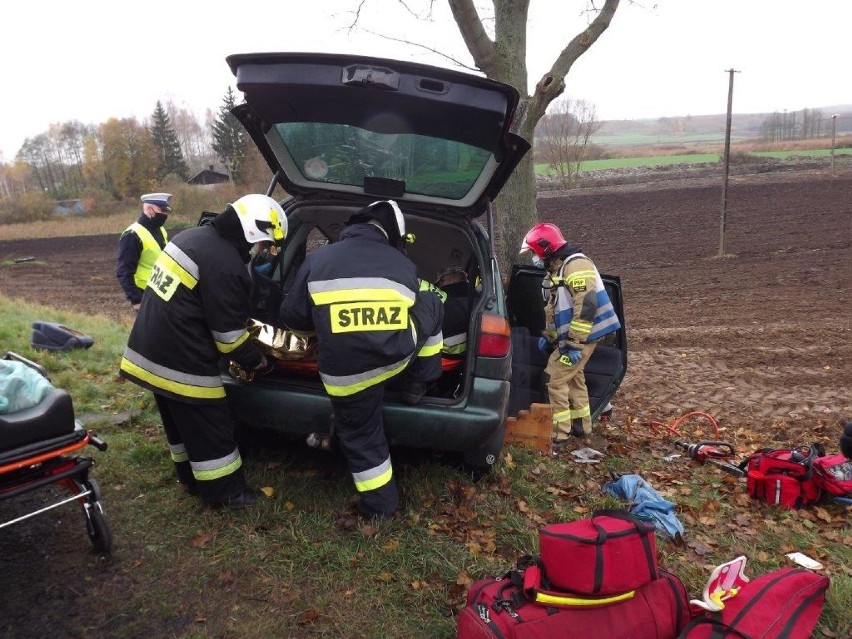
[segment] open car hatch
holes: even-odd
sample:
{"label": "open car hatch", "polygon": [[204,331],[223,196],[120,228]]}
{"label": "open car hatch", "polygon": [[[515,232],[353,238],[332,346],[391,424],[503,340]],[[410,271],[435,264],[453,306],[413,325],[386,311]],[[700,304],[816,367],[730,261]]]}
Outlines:
{"label": "open car hatch", "polygon": [[480,215],[495,197],[530,145],[509,130],[519,99],[517,91],[508,85],[465,73],[407,62],[338,54],[292,53],[233,54],[226,59],[246,100],[233,110],[286,190],[293,195],[331,194],[395,199],[425,208],[466,215]]}

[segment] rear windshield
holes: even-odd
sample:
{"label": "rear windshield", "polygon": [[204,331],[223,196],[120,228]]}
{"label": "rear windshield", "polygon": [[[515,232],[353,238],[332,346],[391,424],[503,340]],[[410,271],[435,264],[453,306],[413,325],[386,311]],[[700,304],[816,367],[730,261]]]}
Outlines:
{"label": "rear windshield", "polygon": [[363,186],[365,177],[402,181],[407,193],[451,199],[462,199],[471,189],[485,168],[491,155],[489,151],[459,142],[405,133],[388,134],[375,132],[345,124],[323,123],[284,123],[274,125],[288,153],[306,180],[321,183]]}

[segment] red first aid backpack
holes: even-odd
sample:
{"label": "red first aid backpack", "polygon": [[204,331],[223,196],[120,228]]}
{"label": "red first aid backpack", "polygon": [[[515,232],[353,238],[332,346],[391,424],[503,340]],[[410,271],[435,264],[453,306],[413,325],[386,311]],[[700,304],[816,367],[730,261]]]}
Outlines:
{"label": "red first aid backpack", "polygon": [[809,639],[820,617],[829,581],[828,577],[807,570],[796,568],[781,568],[751,580],[735,597],[726,600],[724,610],[692,619],[677,639]]}
{"label": "red first aid backpack", "polygon": [[847,497],[852,497],[852,461],[839,454],[834,454],[819,457],[814,461],[813,466],[814,479],[824,492],[834,496]]}
{"label": "red first aid backpack", "polygon": [[539,534],[541,561],[553,586],[562,590],[591,595],[619,594],[640,587],[657,578],[657,553],[654,526],[631,515],[624,510],[597,511],[590,517],[572,522],[552,524],[541,528]]}
{"label": "red first aid backpack", "polygon": [[814,463],[824,452],[821,445],[817,444],[812,446],[781,450],[763,449],[755,452],[739,465],[746,472],[747,490],[751,497],[773,505],[777,505],[790,509],[796,509],[816,503],[821,498],[821,488],[814,475],[813,468]]}
{"label": "red first aid backpack", "polygon": [[517,569],[500,578],[483,580],[473,584],[469,590],[467,604],[459,613],[456,639],[615,639],[674,639],[688,621],[690,614],[686,590],[678,578],[662,570],[658,570],[658,577],[633,590],[616,595],[597,597],[555,590],[546,580],[541,562],[521,568],[523,557]]}

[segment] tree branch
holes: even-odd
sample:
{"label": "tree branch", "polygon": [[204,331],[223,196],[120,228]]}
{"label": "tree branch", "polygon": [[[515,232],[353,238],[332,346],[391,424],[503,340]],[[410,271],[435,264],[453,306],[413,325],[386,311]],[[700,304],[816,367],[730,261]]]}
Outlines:
{"label": "tree branch", "polygon": [[396,38],[372,31],[371,30],[363,29],[363,31],[370,34],[387,40],[401,43],[412,46],[417,47],[436,54],[463,68],[473,71],[480,71],[477,68],[458,60],[451,56],[438,50],[419,43],[400,38]]}
{"label": "tree branch", "polygon": [[497,53],[495,44],[489,37],[483,26],[472,0],[448,0],[451,9],[455,20],[464,41],[477,67],[489,77],[494,77]]}
{"label": "tree branch", "polygon": [[525,116],[535,122],[543,115],[549,103],[563,92],[565,88],[565,78],[574,62],[594,44],[597,39],[608,27],[618,7],[620,0],[605,0],[604,5],[589,26],[582,32],[576,35],[559,55],[551,68],[538,82]]}

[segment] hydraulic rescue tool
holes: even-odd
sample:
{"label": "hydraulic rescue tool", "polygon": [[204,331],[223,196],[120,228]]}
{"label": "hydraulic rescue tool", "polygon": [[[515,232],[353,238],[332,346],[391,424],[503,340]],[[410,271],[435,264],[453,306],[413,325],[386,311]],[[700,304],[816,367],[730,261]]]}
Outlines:
{"label": "hydraulic rescue tool", "polygon": [[709,463],[734,476],[741,477],[745,475],[744,471],[738,466],[728,461],[736,455],[733,446],[729,443],[721,441],[701,441],[697,443],[691,443],[681,440],[676,440],[674,443],[685,450],[690,458],[701,463]]}

